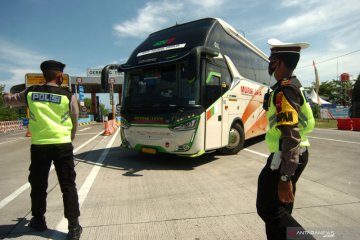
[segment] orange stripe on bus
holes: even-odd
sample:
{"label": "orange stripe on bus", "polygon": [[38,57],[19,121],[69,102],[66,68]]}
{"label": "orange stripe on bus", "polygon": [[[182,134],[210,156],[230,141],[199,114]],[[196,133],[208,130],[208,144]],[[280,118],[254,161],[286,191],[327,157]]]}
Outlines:
{"label": "orange stripe on bus", "polygon": [[247,138],[255,136],[266,133],[267,122],[267,118],[265,112],[263,112],[262,116],[260,116],[258,120],[250,127],[248,131],[246,131],[245,136]]}

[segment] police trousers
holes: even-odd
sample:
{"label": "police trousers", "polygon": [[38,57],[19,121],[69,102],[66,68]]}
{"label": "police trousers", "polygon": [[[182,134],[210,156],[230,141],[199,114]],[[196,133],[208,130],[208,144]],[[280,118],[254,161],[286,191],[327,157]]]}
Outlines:
{"label": "police trousers", "polygon": [[[258,187],[256,205],[258,214],[265,223],[266,233],[268,240],[282,240],[293,239],[290,237],[294,237],[294,231],[305,231],[303,228],[291,215],[293,208],[293,203],[282,203],[278,197],[278,187],[281,165],[278,170],[273,170],[269,168],[272,160],[273,154],[271,154],[268,158],[265,166],[260,173],[258,180]],[[307,164],[309,154],[307,150],[299,156],[299,165],[291,179],[293,186],[294,196],[296,191],[296,184]],[[311,235],[307,235],[305,239],[314,239]],[[296,240],[300,238],[292,238]]]}
{"label": "police trousers", "polygon": [[46,203],[49,173],[52,161],[53,161],[60,186],[63,196],[64,214],[65,218],[72,219],[79,217],[80,215],[77,190],[75,181],[76,177],[76,173],[74,168],[73,149],[72,143],[66,143],[62,144],[53,144],[39,145],[31,144],[31,163],[29,169],[30,173],[28,179],[31,186],[31,210],[33,216],[41,216],[45,214],[46,210]]}

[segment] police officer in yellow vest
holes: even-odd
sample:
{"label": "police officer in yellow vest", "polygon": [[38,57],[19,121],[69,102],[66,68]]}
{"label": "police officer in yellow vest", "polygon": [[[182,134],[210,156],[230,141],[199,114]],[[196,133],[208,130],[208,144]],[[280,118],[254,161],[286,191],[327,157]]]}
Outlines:
{"label": "police officer in yellow vest", "polygon": [[30,222],[29,226],[37,230],[42,231],[47,230],[47,225],[45,219],[48,178],[50,168],[53,161],[63,196],[64,214],[68,221],[68,226],[69,232],[67,236],[68,239],[79,239],[82,231],[78,218],[80,214],[77,191],[75,182],[76,174],[74,167],[73,150],[72,141],[75,136],[77,125],[77,121],[79,112],[76,97],[66,89],[60,87],[63,81],[63,71],[65,64],[52,60],[41,62],[40,69],[42,70],[46,83],[40,86],[32,86],[19,93],[15,94],[4,93],[3,97],[5,102],[10,105],[18,106],[26,104],[30,111],[30,120],[29,125],[32,136],[31,143],[31,164],[29,168],[30,173],[28,179],[31,186],[31,209],[33,217]]}
{"label": "police officer in yellow vest", "polygon": [[[271,153],[264,168],[262,170],[259,176],[257,198],[256,204],[258,213],[265,223],[266,233],[268,240],[276,240],[287,239],[298,230],[304,230],[300,224],[291,216],[295,195],[296,187],[296,183],[307,164],[309,155],[308,150],[309,142],[306,135],[313,130],[315,124],[311,108],[305,94],[300,82],[293,74],[300,57],[300,50],[309,47],[308,43],[285,43],[275,39],[270,39],[268,42],[271,48],[271,54],[269,58],[269,75],[273,74],[277,82],[272,88],[270,95],[264,100],[264,107],[267,113],[269,128],[266,134],[266,143]],[[310,234],[306,239],[314,239]]]}

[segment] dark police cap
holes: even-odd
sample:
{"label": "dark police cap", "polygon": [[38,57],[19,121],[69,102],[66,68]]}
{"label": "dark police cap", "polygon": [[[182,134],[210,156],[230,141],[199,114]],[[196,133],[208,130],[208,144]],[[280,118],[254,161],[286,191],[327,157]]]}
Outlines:
{"label": "dark police cap", "polygon": [[64,69],[66,65],[60,62],[53,60],[48,60],[46,61],[45,61],[41,63],[40,68],[43,72],[46,71],[51,70],[55,71],[59,71],[63,72],[63,68]]}

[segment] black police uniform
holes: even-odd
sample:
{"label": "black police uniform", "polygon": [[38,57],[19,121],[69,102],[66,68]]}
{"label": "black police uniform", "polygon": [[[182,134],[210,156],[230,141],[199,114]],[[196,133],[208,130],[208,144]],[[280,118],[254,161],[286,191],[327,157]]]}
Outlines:
{"label": "black police uniform", "polygon": [[[61,190],[63,195],[64,215],[68,220],[69,224],[69,230],[68,239],[79,239],[82,231],[78,221],[80,213],[77,190],[75,181],[76,177],[75,166],[74,161],[72,140],[75,136],[77,122],[77,117],[73,116],[76,120],[72,119],[72,129],[65,128],[72,133],[67,133],[67,136],[71,135],[66,142],[56,142],[49,144],[31,144],[31,164],[29,168],[30,172],[28,180],[31,186],[31,210],[34,217],[30,222],[30,226],[38,230],[46,230],[47,228],[44,215],[46,211],[46,204],[49,170],[53,161]],[[76,98],[67,90],[58,86],[57,84],[49,82],[41,86],[32,86],[25,90],[24,96],[30,108],[29,101],[35,101],[33,97],[26,98],[30,94],[41,94],[56,97],[63,96],[69,100],[68,113],[62,116],[60,112],[56,112],[56,108],[52,108],[53,113],[58,115],[63,125],[66,120],[72,113],[71,111],[73,107],[78,111]],[[44,74],[50,70],[63,72],[65,65],[56,61],[50,60],[42,63],[40,67]],[[38,120],[47,113],[40,111],[37,117]],[[31,105],[34,108],[29,111],[35,111],[35,105]],[[51,103],[45,101],[43,106]],[[33,138],[36,132],[32,132]],[[50,117],[48,121],[53,121]]]}
{"label": "black police uniform", "polygon": [[[271,101],[272,111],[276,110],[276,119],[277,125],[273,125],[267,134],[271,151],[281,151],[281,158],[274,158],[279,160],[279,165],[273,166],[274,152],[270,154],[265,165],[260,174],[258,180],[258,187],[256,204],[258,215],[262,218],[265,223],[266,233],[268,240],[286,240],[290,237],[300,237],[295,233],[298,231],[305,231],[303,227],[291,216],[293,208],[293,203],[285,203],[280,201],[278,193],[278,189],[280,178],[285,177],[284,181],[292,181],[294,196],[296,191],[296,184],[307,164],[309,154],[306,147],[300,148],[301,137],[297,120],[289,119],[285,124],[277,117],[284,113],[301,113],[300,108],[304,104],[304,100],[301,94],[301,84],[295,76],[286,76],[289,78],[281,79],[277,79],[278,82],[272,87],[274,96],[271,99],[267,98],[266,101]],[[309,46],[307,43],[283,43],[275,39],[271,39],[268,43],[272,46],[269,67],[269,74],[274,73],[275,69],[273,64],[280,59],[278,54],[281,53],[287,60],[290,54],[299,54],[301,48],[305,48]],[[272,131],[276,126],[281,133],[280,139],[276,140],[277,136],[271,139],[271,136],[275,136],[276,132]],[[301,239],[315,239],[310,234]],[[269,104],[265,104],[265,110],[268,111]],[[290,61],[297,61],[296,58],[300,56],[298,55]],[[270,123],[273,116],[268,115]],[[277,145],[271,145],[278,140]],[[283,75],[283,72],[278,73]]]}

